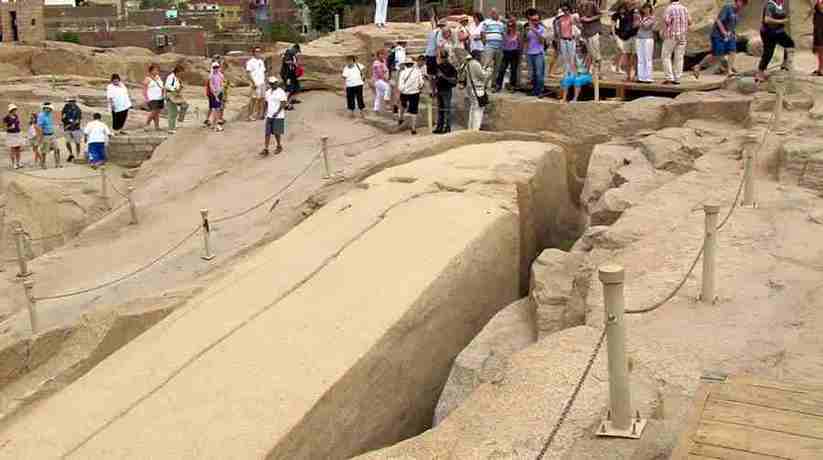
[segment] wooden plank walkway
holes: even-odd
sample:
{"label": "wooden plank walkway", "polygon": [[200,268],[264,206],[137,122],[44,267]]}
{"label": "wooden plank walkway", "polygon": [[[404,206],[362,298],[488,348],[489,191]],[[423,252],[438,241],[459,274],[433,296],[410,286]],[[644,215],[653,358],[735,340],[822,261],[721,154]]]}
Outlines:
{"label": "wooden plank walkway", "polygon": [[[685,75],[680,85],[662,85],[662,75],[653,83],[626,82],[622,77],[618,76],[606,75],[600,82],[600,86],[601,90],[610,90],[615,91],[617,97],[623,99],[631,92],[641,92],[647,95],[656,93],[665,94],[677,94],[689,91],[710,91],[722,88],[726,77],[706,74],[698,80]],[[560,79],[552,77],[546,79],[546,88],[557,91],[560,89]]]}
{"label": "wooden plank walkway", "polygon": [[670,460],[703,460],[707,459],[750,460],[768,460],[783,459],[802,460],[823,459],[823,385],[798,384],[747,377],[730,377],[723,381],[704,381],[699,388],[693,402],[684,430]]}

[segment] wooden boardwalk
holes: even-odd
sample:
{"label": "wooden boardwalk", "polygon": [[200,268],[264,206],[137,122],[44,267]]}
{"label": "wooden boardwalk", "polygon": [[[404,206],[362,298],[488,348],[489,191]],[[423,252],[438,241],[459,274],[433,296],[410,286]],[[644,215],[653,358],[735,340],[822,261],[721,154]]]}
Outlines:
{"label": "wooden boardwalk", "polygon": [[[709,91],[721,89],[726,77],[706,74],[697,80],[690,76],[685,75],[680,85],[662,85],[662,76],[654,75],[657,79],[655,83],[650,84],[634,82],[627,82],[620,76],[607,75],[602,78],[600,82],[600,87],[601,91],[606,90],[614,91],[617,98],[624,99],[631,93],[641,93],[648,95],[656,93],[670,95],[674,95],[689,91]],[[546,88],[557,91],[560,91],[560,79],[551,77],[546,79]]]}
{"label": "wooden boardwalk", "polygon": [[773,381],[748,377],[730,377],[722,381],[703,381],[694,399],[684,430],[670,460],[706,460],[710,459],[737,460],[762,460],[783,459],[802,460],[823,459],[823,384],[813,385]]}

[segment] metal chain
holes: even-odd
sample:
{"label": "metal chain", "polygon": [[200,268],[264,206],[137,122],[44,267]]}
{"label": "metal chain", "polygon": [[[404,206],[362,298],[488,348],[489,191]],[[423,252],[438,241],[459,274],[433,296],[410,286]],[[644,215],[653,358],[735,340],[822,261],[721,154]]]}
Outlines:
{"label": "metal chain", "polygon": [[95,291],[118,283],[136,275],[146,270],[176,250],[180,247],[200,231],[201,225],[200,224],[176,244],[162,254],[158,256],[148,263],[133,271],[114,279],[96,286],[92,287],[49,296],[37,297],[34,300],[38,301],[53,300],[75,296]]}
{"label": "metal chain", "polygon": [[319,158],[320,158],[321,154],[316,154],[301,172],[289,181],[286,185],[256,204],[242,211],[230,215],[215,219],[210,219],[211,223],[215,224],[241,217],[257,209],[284,193],[309,171]]}
{"label": "metal chain", "polygon": [[348,142],[340,143],[326,146],[330,149],[347,146],[360,143],[360,142],[364,142],[378,137],[383,134],[377,134],[369,136],[363,138]]}
{"label": "metal chain", "polygon": [[606,336],[606,329],[605,326],[590,356],[586,366],[572,393],[563,408],[558,419],[539,453],[535,460],[542,460],[549,447],[550,447],[556,436],[569,414],[590,372],[602,346]]}

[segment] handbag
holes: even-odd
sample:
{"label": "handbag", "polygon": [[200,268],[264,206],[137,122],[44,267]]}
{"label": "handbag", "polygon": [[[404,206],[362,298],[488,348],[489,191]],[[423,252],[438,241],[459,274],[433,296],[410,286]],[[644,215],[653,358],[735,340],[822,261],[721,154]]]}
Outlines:
{"label": "handbag", "polygon": [[474,95],[478,102],[478,106],[482,108],[486,107],[489,103],[489,99],[487,94],[485,92],[482,96],[478,96],[475,85],[470,73],[472,71],[467,67],[466,71],[467,73],[467,77],[472,88]]}

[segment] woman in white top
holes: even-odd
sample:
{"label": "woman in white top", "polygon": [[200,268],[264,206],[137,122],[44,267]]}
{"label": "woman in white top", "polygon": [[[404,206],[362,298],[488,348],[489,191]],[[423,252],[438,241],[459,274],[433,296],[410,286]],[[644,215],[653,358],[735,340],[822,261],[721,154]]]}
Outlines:
{"label": "woman in white top", "polygon": [[420,93],[424,85],[425,81],[423,74],[425,66],[421,72],[421,67],[416,65],[413,59],[407,58],[399,75],[398,80],[398,84],[400,95],[400,108],[398,121],[398,125],[402,125],[404,120],[404,116],[407,112],[411,117],[411,134],[416,134],[416,124],[420,98]]}
{"label": "woman in white top", "polygon": [[115,134],[122,133],[128,116],[129,110],[133,105],[130,99],[128,89],[122,82],[119,74],[112,74],[110,82],[106,90],[106,95],[112,114],[112,126]]}
{"label": "woman in white top", "polygon": [[143,93],[145,101],[150,111],[145,124],[144,128],[147,132],[151,123],[154,122],[155,130],[160,131],[159,121],[160,113],[164,107],[164,84],[160,76],[159,67],[155,64],[151,64],[148,69],[148,73],[143,83],[144,89]]}
{"label": "woman in white top", "polygon": [[480,25],[484,20],[484,16],[479,11],[473,14],[473,23],[469,26],[470,44],[470,53],[478,60],[485,48],[481,35],[481,29]]}
{"label": "woman in white top", "polygon": [[188,103],[183,96],[182,91],[183,87],[178,77],[184,70],[183,65],[179,64],[174,67],[172,72],[167,77],[165,83],[166,103],[167,107],[168,131],[170,134],[174,134],[176,130],[176,125],[178,121],[183,122],[189,107]]}
{"label": "woman in white top", "polygon": [[365,105],[363,96],[364,74],[364,66],[358,63],[356,57],[352,55],[348,57],[349,63],[343,68],[342,76],[344,81],[347,103],[347,107],[353,117],[356,108],[360,110],[361,117],[365,117],[364,111]]}

